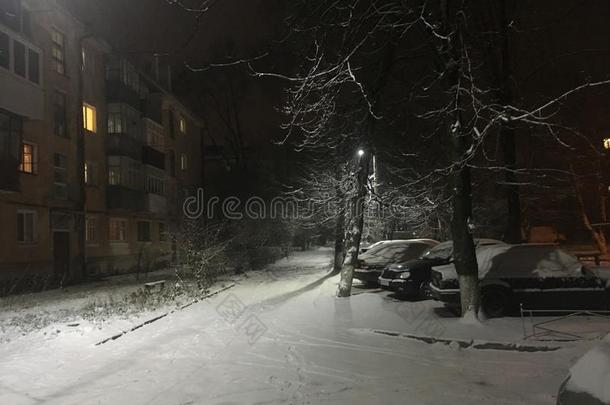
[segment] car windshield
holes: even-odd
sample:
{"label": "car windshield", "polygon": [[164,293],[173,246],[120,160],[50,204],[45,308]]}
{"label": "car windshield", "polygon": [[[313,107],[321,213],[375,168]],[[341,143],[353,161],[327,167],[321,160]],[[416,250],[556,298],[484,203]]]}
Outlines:
{"label": "car windshield", "polygon": [[375,252],[374,253],[375,258],[378,258],[387,260],[391,260],[396,258],[407,250],[409,246],[401,245],[395,245],[393,246],[387,246],[380,249]]}
{"label": "car windshield", "polygon": [[448,241],[440,244],[432,248],[427,250],[422,254],[421,258],[426,259],[442,259],[447,260],[451,257],[453,250],[453,245],[452,241]]}

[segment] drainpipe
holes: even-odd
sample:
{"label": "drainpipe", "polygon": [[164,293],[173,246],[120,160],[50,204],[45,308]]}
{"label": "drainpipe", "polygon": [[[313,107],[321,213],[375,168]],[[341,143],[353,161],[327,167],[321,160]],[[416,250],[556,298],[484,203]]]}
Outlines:
{"label": "drainpipe", "polygon": [[86,231],[86,217],[87,213],[86,202],[86,188],[84,170],[86,159],[85,151],[86,147],[85,137],[86,133],[84,126],[83,108],[84,102],[84,68],[82,56],[83,45],[85,40],[93,35],[87,31],[78,38],[78,53],[80,60],[78,72],[78,92],[77,96],[78,102],[77,123],[78,127],[77,136],[77,176],[79,187],[79,195],[77,211],[80,213],[81,218],[77,222],[81,228],[77,230],[78,244],[78,248],[81,253],[82,258],[80,279],[84,278],[87,273]]}

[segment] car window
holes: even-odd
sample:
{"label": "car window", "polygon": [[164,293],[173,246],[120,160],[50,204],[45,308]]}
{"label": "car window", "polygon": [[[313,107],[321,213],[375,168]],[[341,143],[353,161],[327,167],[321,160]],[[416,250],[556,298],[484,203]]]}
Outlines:
{"label": "car window", "polygon": [[423,252],[429,248],[429,245],[421,243],[414,243],[410,244],[408,249],[400,254],[398,260],[403,261],[414,259],[421,256]]}
{"label": "car window", "polygon": [[378,251],[373,255],[376,257],[382,258],[387,260],[391,260],[398,256],[402,253],[406,251],[408,248],[408,246],[401,245],[403,246],[392,246],[386,247]]}
{"label": "car window", "polygon": [[447,260],[451,257],[453,250],[453,241],[448,241],[440,244],[432,248],[425,251],[421,256],[421,258],[428,259],[443,259]]}

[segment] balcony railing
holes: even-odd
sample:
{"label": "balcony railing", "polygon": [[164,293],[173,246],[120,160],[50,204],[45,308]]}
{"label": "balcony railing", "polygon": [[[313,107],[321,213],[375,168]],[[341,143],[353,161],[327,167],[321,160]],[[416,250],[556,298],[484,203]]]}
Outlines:
{"label": "balcony railing", "polygon": [[117,156],[128,156],[136,160],[141,161],[142,157],[142,142],[126,134],[108,134],[106,140],[107,154]]}
{"label": "balcony railing", "polygon": [[144,212],[147,206],[146,193],[142,191],[130,189],[122,186],[109,186],[107,190],[107,204],[109,209],[119,209],[137,212]]}

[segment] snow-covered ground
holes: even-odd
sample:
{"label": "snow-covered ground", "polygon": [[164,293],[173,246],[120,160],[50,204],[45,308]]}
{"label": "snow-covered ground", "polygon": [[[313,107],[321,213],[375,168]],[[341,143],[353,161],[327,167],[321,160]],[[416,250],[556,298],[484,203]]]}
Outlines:
{"label": "snow-covered ground", "polygon": [[570,366],[595,343],[591,341],[543,344],[561,348],[550,352],[525,352],[506,350],[461,349],[458,344],[428,343],[406,337],[410,335],[434,336],[445,339],[476,339],[537,345],[541,342],[523,342],[521,320],[514,318],[492,320],[479,324],[466,324],[442,311],[438,304],[430,301],[414,303],[399,301],[386,292],[355,288],[353,297],[346,299],[334,298],[338,277],[324,278],[329,267],[331,252],[326,249],[310,252],[298,252],[263,271],[236,280],[236,286],[102,345],[94,344],[128,326],[108,321],[102,329],[83,322],[77,326],[55,323],[0,345],[0,404],[216,404],[445,404],[449,403],[470,404],[552,404],[558,388]]}

